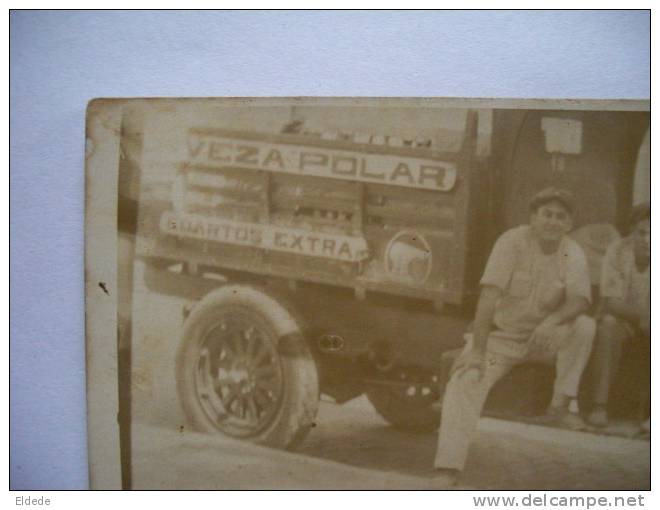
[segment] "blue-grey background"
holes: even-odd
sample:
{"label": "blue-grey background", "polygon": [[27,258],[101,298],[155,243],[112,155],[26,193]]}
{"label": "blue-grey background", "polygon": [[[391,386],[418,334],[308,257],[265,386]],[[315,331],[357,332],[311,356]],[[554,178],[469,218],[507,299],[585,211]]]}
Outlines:
{"label": "blue-grey background", "polygon": [[18,489],[71,489],[87,487],[85,401],[83,263],[84,115],[86,103],[93,97],[144,96],[456,96],[460,97],[611,98],[649,99],[650,95],[650,13],[631,11],[305,12],[55,12],[15,11],[10,14],[10,230],[10,417],[11,488]]}

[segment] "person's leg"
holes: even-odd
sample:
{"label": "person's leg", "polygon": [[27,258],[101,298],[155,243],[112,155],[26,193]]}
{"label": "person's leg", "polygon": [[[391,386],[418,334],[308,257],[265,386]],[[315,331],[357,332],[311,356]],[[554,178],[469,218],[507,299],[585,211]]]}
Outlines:
{"label": "person's leg", "polygon": [[580,315],[571,322],[557,326],[547,345],[537,346],[532,342],[527,360],[555,363],[556,375],[554,383],[552,400],[546,414],[546,418],[573,429],[582,429],[586,426],[578,414],[577,405],[577,396],[581,378],[591,354],[596,330],[595,320],[585,315]]}
{"label": "person's leg", "polygon": [[596,332],[596,324],[594,319],[585,315],[580,315],[571,322],[566,332],[566,336],[562,339],[558,339],[556,359],[556,376],[553,391],[553,403],[559,405],[577,398],[582,375],[591,355],[593,345]]}
{"label": "person's leg", "polygon": [[[492,353],[487,353],[485,370],[480,380],[475,377],[474,371],[458,372],[453,375],[447,385],[442,406],[442,416],[437,449],[434,465],[436,469],[445,469],[462,470],[465,464],[470,443],[474,435],[485,400],[492,386],[512,368],[519,361],[513,358]],[[469,344],[466,349],[470,348]]]}
{"label": "person's leg", "polygon": [[640,399],[640,426],[643,432],[650,433],[650,388],[651,384],[650,363],[650,336],[643,333],[640,337],[642,356]]}
{"label": "person's leg", "polygon": [[605,426],[608,420],[607,413],[607,406],[611,385],[619,367],[623,344],[629,336],[629,329],[612,315],[605,315],[599,320],[595,345],[593,355],[593,392],[594,408],[588,420],[595,426]]}

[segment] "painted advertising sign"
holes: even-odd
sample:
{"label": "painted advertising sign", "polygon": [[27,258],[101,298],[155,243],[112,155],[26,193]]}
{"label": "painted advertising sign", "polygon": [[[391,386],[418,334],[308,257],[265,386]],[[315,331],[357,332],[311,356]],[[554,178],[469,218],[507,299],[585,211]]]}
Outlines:
{"label": "painted advertising sign", "polygon": [[162,232],[180,237],[184,237],[230,244],[325,258],[351,262],[356,262],[366,259],[369,255],[366,240],[360,237],[324,233],[278,226],[228,220],[189,214],[177,213],[168,211],[161,216],[160,227]]}
{"label": "painted advertising sign", "polygon": [[188,139],[186,160],[190,163],[204,166],[221,168],[230,166],[307,176],[322,177],[442,191],[449,191],[455,186],[457,172],[456,164],[452,162],[394,154],[379,154],[356,150],[340,149],[236,138],[228,136],[190,131]]}

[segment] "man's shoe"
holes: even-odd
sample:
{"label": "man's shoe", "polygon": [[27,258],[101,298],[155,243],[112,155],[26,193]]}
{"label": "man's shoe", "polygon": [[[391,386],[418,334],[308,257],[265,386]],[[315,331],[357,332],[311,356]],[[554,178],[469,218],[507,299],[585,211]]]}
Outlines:
{"label": "man's shoe", "polygon": [[579,414],[569,411],[569,409],[565,407],[554,407],[552,406],[547,409],[546,415],[551,422],[571,430],[585,430],[587,427],[585,423]]}
{"label": "man's shoe", "polygon": [[605,407],[596,407],[590,414],[588,418],[588,422],[592,425],[600,428],[604,427],[608,425],[608,418],[607,411]]}
{"label": "man's shoe", "polygon": [[587,426],[584,421],[579,414],[570,412],[568,412],[560,418],[559,423],[563,426],[571,430],[579,431],[587,429]]}

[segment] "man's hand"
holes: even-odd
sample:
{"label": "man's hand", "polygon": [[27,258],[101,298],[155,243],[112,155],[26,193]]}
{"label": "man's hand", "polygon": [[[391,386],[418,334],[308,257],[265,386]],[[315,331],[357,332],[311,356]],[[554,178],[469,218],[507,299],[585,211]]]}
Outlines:
{"label": "man's hand", "polygon": [[556,327],[560,324],[560,321],[553,313],[544,319],[534,330],[532,333],[529,341],[530,345],[533,349],[542,351],[547,350],[551,347],[552,337]]}
{"label": "man's hand", "polygon": [[637,307],[630,303],[622,299],[612,298],[606,298],[604,306],[604,310],[619,318],[634,324],[638,324],[642,320],[648,320],[650,323],[650,315],[648,315],[644,318]]}
{"label": "man's hand", "polygon": [[455,374],[461,375],[471,370],[477,370],[478,374],[478,380],[481,380],[485,371],[485,355],[483,351],[474,348],[466,352],[463,352],[457,359],[454,364],[451,371],[450,376],[451,377]]}

